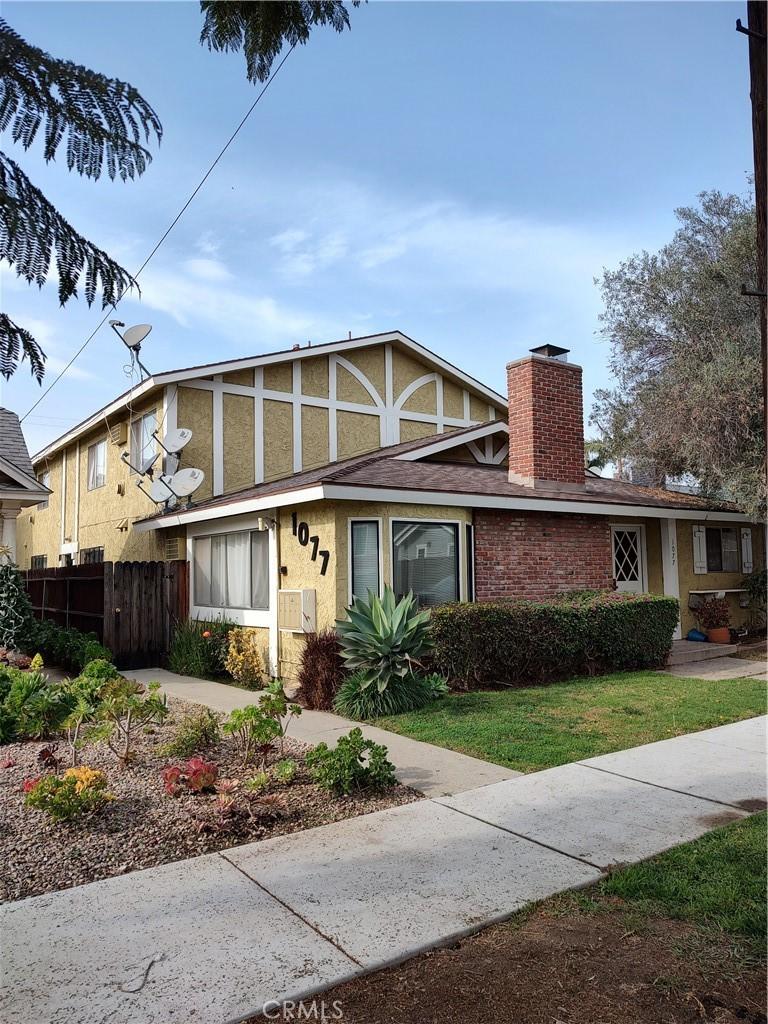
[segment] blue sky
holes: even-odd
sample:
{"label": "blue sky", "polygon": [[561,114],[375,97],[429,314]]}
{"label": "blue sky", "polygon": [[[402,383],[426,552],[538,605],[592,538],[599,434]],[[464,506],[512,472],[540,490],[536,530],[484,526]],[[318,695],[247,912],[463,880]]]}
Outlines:
{"label": "blue sky", "polygon": [[[142,278],[142,296],[121,303],[120,319],[154,324],[142,356],[153,371],[396,328],[504,392],[504,363],[547,341],[567,346],[585,369],[585,397],[608,382],[608,344],[597,335],[600,298],[592,278],[640,248],[658,249],[674,232],[674,210],[708,188],[745,192],[752,161],[745,38],[733,30],[744,3],[371,3],[351,12],[352,30],[340,36],[323,28],[292,55],[244,130]],[[211,54],[198,43],[201,18],[197,3],[4,3],[2,16],[27,39],[53,53],[133,83],[158,112],[166,134],[146,174],[135,182],[88,181],[66,172],[64,157],[46,167],[37,144],[26,154],[4,138],[4,145],[75,227],[133,270],[141,263],[255,96],[240,54]],[[126,388],[124,349],[106,327],[23,426],[33,451]],[[39,292],[2,270],[3,308],[44,343],[52,375],[82,343],[102,314],[79,299],[59,309],[53,284]],[[24,366],[0,392],[2,403],[24,414],[40,392]]]}

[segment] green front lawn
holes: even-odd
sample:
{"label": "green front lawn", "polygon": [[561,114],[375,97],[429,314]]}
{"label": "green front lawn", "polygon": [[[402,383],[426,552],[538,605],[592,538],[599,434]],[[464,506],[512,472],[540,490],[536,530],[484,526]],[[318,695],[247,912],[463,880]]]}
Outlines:
{"label": "green front lawn", "polygon": [[420,711],[379,719],[376,724],[388,730],[484,759],[519,771],[530,772],[759,715],[766,712],[765,683],[756,677],[714,681],[673,676],[649,671],[576,679],[546,686],[450,695]]}

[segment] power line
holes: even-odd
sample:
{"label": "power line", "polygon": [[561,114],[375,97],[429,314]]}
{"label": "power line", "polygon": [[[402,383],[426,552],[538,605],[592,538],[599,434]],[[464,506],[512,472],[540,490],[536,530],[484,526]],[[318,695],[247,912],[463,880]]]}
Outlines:
{"label": "power line", "polygon": [[[134,275],[134,281],[138,278],[177,224],[239,133],[294,49],[296,44],[293,44],[271,74],[256,98],[177,214]],[[123,293],[105,314],[92,332],[51,383],[21,418],[19,422],[23,422],[45,398],[73,364],[104,325],[126,293]]]}

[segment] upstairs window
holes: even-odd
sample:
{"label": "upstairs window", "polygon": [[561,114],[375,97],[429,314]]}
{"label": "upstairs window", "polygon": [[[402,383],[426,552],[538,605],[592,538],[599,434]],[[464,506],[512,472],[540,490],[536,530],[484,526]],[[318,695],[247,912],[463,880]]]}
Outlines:
{"label": "upstairs window", "polygon": [[89,446],[87,452],[87,489],[90,491],[104,486],[106,482],[106,440],[102,440]]}
{"label": "upstairs window", "polygon": [[155,454],[157,450],[155,437],[153,435],[156,428],[156,414],[154,410],[131,422],[130,453],[130,462],[138,470],[146,458]]}
{"label": "upstairs window", "polygon": [[43,569],[47,568],[47,555],[31,555],[30,568],[33,569]]}

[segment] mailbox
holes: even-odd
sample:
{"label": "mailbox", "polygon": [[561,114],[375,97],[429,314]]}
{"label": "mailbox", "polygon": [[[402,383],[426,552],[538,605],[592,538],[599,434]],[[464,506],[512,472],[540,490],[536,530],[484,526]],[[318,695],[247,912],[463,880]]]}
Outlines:
{"label": "mailbox", "polygon": [[316,633],[316,590],[308,588],[296,590],[279,590],[278,595],[278,627],[281,631],[301,633]]}

